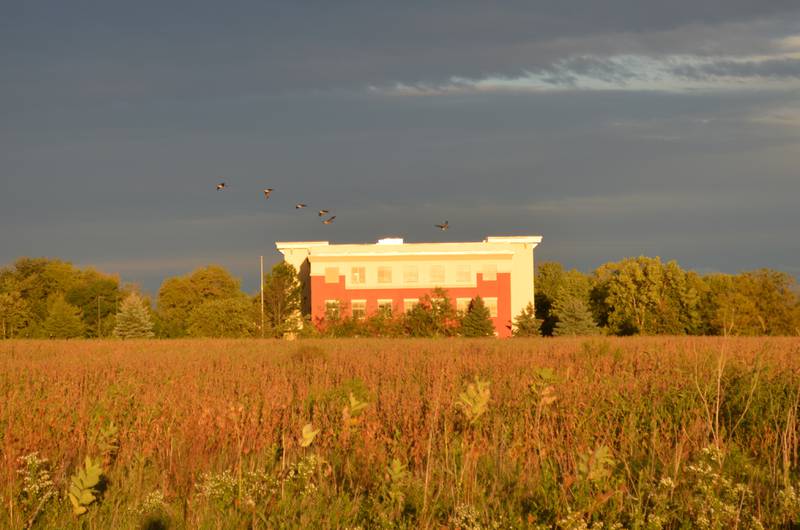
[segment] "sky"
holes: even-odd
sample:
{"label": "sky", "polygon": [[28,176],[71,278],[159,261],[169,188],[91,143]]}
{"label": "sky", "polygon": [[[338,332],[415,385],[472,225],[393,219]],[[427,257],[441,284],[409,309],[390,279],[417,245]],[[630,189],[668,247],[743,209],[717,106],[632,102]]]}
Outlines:
{"label": "sky", "polygon": [[[154,294],[163,280],[212,263],[227,267],[249,291],[257,290],[259,255],[269,264],[279,260],[274,241],[372,242],[390,235],[410,241],[479,241],[489,235],[543,235],[535,260],[555,260],[587,272],[606,262],[639,255],[659,256],[700,272],[731,272],[769,267],[800,275],[800,4],[795,0],[613,0],[590,2],[576,0],[392,2],[82,2],[0,2],[0,267],[23,255],[56,257],[109,272]],[[335,223],[323,226],[315,212],[322,207],[336,215]],[[266,186],[276,190],[267,202],[260,191]],[[220,179],[230,185],[223,193],[214,191]],[[448,219],[448,233],[433,227]],[[294,210],[296,201],[309,204],[307,210]]]}

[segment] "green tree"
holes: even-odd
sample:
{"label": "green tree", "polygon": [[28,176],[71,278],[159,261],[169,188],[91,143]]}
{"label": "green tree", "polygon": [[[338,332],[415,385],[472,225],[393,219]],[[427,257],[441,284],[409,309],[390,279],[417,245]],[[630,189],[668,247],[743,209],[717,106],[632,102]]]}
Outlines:
{"label": "green tree", "polygon": [[25,329],[29,324],[31,319],[31,315],[26,302],[18,291],[0,293],[0,332],[3,339],[7,339],[13,338],[19,335],[20,331]]}
{"label": "green tree", "polygon": [[242,295],[239,285],[239,281],[232,277],[224,268],[212,265],[196,270],[187,276],[169,278],[163,282],[158,294],[157,310],[160,328],[166,337],[179,337],[188,335],[189,317],[194,309],[207,301],[237,298]]}
{"label": "green tree", "polygon": [[480,296],[476,296],[470,303],[467,311],[461,321],[461,332],[464,337],[479,337],[492,336],[495,331],[494,325],[491,319],[490,313],[483,300]]}
{"label": "green tree", "polygon": [[536,316],[542,321],[541,328],[541,334],[548,336],[553,335],[558,321],[556,306],[566,298],[584,300],[588,307],[592,286],[592,279],[576,269],[565,271],[558,262],[546,262],[539,265],[535,284],[536,290],[535,298]]}
{"label": "green tree", "polygon": [[65,294],[65,300],[81,309],[88,336],[93,337],[98,337],[108,333],[110,329],[104,329],[104,325],[114,321],[117,308],[117,302],[125,297],[120,288],[120,282],[117,276],[107,275],[91,269],[76,271],[73,284]]}
{"label": "green tree", "polygon": [[579,297],[575,296],[565,296],[560,298],[554,309],[556,315],[558,320],[553,333],[556,336],[566,336],[570,335],[574,336],[597,335],[600,331],[594,320],[593,315],[586,301]]}
{"label": "green tree", "polygon": [[514,337],[532,337],[540,335],[540,329],[541,321],[536,318],[536,313],[532,303],[528,303],[526,307],[515,317],[512,332]]}
{"label": "green tree", "polygon": [[660,259],[641,256],[603,265],[595,271],[596,280],[591,297],[600,324],[607,326],[612,333],[623,335],[668,333],[673,334],[698,333],[702,330],[700,303],[702,295],[698,290],[703,288],[703,284],[694,273],[685,273],[674,260],[664,265]]}
{"label": "green tree", "polygon": [[122,339],[145,338],[150,338],[154,336],[153,329],[153,324],[149,310],[146,306],[143,299],[137,293],[133,292],[122,302],[119,313],[116,316],[116,325],[114,329],[114,336]]}
{"label": "green tree", "polygon": [[403,327],[406,334],[415,337],[431,337],[452,336],[457,333],[459,324],[458,316],[449,298],[446,289],[436,288],[433,292],[422,297],[416,305],[403,316]]}
{"label": "green tree", "polygon": [[253,306],[250,300],[245,295],[234,298],[209,299],[194,308],[189,316],[187,329],[189,336],[196,337],[235,338],[252,336],[256,326],[254,319]]}
{"label": "green tree", "polygon": [[49,311],[43,325],[43,330],[47,337],[52,338],[74,338],[83,336],[85,331],[85,327],[81,317],[80,309],[68,303],[62,294],[57,294],[51,298]]}
{"label": "green tree", "polygon": [[767,269],[762,269],[736,275],[722,274],[712,274],[703,278],[706,289],[702,297],[701,310],[705,333],[720,335],[792,335],[797,333],[797,317],[796,308],[798,303],[795,280],[787,274]]}
{"label": "green tree", "polygon": [[264,275],[264,309],[266,324],[265,334],[275,337],[282,337],[286,333],[297,332],[302,325],[301,312],[302,287],[296,270],[292,265],[285,262],[280,262],[273,266],[270,272]]}

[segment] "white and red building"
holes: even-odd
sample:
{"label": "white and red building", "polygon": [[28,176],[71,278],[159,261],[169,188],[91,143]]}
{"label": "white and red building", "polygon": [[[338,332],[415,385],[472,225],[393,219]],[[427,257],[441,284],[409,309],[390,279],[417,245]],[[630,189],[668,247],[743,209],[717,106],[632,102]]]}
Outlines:
{"label": "white and red building", "polygon": [[474,297],[481,296],[488,307],[498,336],[509,336],[511,322],[534,298],[534,261],[533,250],[542,240],[542,236],[491,236],[481,242],[407,243],[398,238],[383,239],[374,244],[331,244],[326,241],[294,242],[277,242],[276,246],[287,262],[298,270],[304,290],[304,312],[309,313],[314,321],[323,318],[329,309],[337,308],[356,317],[366,317],[384,307],[394,313],[407,311],[425,295],[432,295],[435,288],[444,288],[456,308],[463,311]]}

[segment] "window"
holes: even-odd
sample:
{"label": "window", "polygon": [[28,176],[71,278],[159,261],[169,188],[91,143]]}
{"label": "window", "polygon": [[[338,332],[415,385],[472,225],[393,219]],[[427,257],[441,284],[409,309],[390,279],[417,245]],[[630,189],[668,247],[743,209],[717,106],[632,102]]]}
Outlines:
{"label": "window", "polygon": [[497,268],[496,264],[485,264],[483,267],[483,276],[482,274],[483,281],[496,281],[497,277]]}
{"label": "window", "polygon": [[403,268],[403,283],[417,283],[419,280],[419,274],[418,267],[414,265],[408,265]]}
{"label": "window", "polygon": [[460,283],[469,283],[471,280],[471,269],[469,264],[459,264],[457,268],[456,277],[456,281]]}
{"label": "window", "polygon": [[407,312],[411,311],[419,302],[420,301],[416,298],[411,298],[413,299],[405,299],[403,300],[404,306],[404,311]]}
{"label": "window", "polygon": [[393,303],[392,299],[378,299],[377,304],[379,313],[386,315],[391,315],[393,309],[392,307]]}
{"label": "window", "polygon": [[445,279],[445,270],[443,265],[432,265],[430,269],[430,282],[435,284],[439,284],[444,283]]}
{"label": "window", "polygon": [[378,283],[392,283],[392,268],[389,266],[378,266]]}
{"label": "window", "polygon": [[325,283],[339,283],[339,272],[338,267],[325,267]]}
{"label": "window", "polygon": [[496,297],[492,298],[483,298],[486,307],[489,309],[490,315],[493,318],[497,317],[498,313],[497,298]]}
{"label": "window", "polygon": [[366,314],[366,300],[352,300],[351,303],[352,318],[357,320],[361,320],[365,318]]}
{"label": "window", "polygon": [[338,300],[325,300],[325,319],[339,319],[339,313],[340,305]]}
{"label": "window", "polygon": [[456,298],[456,309],[458,312],[465,313],[468,311],[471,300],[471,298]]}
{"label": "window", "polygon": [[351,272],[351,284],[364,284],[366,281],[365,267],[352,267]]}

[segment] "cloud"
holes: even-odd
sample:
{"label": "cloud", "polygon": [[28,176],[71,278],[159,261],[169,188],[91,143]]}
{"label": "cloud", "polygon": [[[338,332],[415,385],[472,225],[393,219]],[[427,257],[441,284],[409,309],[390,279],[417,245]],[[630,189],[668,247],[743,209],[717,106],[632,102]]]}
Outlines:
{"label": "cloud", "polygon": [[669,55],[659,56],[637,55],[618,55],[606,57],[582,55],[557,61],[549,66],[525,72],[518,76],[493,76],[478,78],[452,77],[444,83],[398,83],[388,86],[369,86],[368,90],[373,93],[398,96],[440,96],[457,94],[507,92],[513,93],[594,90],[617,91],[702,92],[777,90],[800,90],[800,58],[793,55],[758,57],[708,57],[692,55]]}

